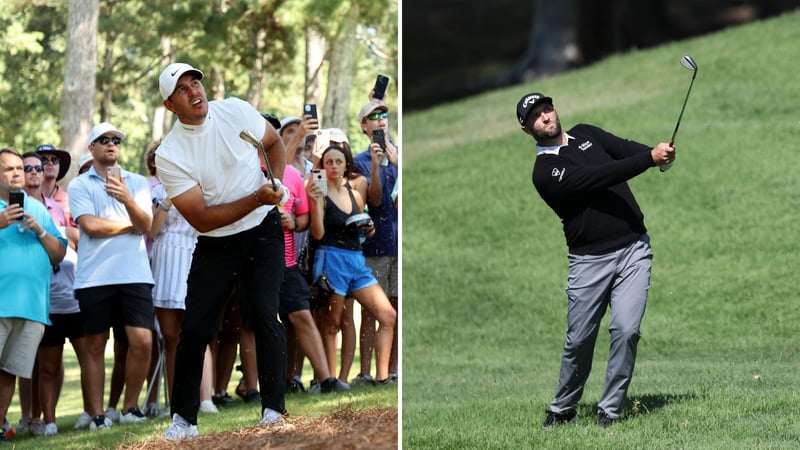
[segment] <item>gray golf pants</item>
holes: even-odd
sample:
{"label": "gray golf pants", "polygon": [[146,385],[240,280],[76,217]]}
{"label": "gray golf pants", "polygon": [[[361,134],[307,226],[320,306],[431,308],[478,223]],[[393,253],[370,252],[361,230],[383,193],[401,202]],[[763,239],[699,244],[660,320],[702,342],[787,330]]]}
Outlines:
{"label": "gray golf pants", "polygon": [[608,306],[611,311],[609,328],[610,336],[610,351],[606,375],[605,389],[598,404],[598,412],[603,411],[612,419],[619,418],[634,369],[637,345],[640,337],[640,324],[645,311],[652,261],[652,253],[647,234],[638,240],[617,251],[602,255],[569,255],[569,268],[567,288],[568,304],[567,319],[568,327],[556,395],[548,410],[558,413],[575,408],[583,393],[584,385],[591,371],[594,348],[601,321]]}

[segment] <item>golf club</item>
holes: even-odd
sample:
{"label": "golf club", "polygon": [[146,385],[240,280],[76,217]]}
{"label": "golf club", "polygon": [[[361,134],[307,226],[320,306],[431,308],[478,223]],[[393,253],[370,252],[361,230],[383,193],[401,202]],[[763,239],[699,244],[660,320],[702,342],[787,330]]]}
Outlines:
{"label": "golf club", "polygon": [[272,185],[274,191],[278,191],[278,187],[275,183],[275,181],[267,155],[262,143],[262,142],[255,138],[255,137],[250,131],[246,130],[241,130],[239,137],[244,140],[259,149],[263,157],[266,171],[265,175],[270,178]]}
{"label": "golf club", "polygon": [[[680,62],[683,67],[693,72],[693,73],[689,88],[687,92],[674,130],[670,142],[670,146],[674,146],[675,137],[679,128],[684,111],[698,70],[698,67],[695,61],[688,55],[686,55],[681,58]],[[672,162],[659,168],[663,172],[664,172],[670,169],[673,163]]]}

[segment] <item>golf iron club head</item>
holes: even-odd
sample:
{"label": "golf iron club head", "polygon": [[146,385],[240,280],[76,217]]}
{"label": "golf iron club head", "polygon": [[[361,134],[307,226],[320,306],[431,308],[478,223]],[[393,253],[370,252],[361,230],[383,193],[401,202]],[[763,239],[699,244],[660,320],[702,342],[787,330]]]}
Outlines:
{"label": "golf iron club head", "polygon": [[[691,56],[686,55],[681,58],[680,63],[683,67],[694,72],[690,84],[690,85],[683,103],[679,117],[670,142],[670,146],[674,146],[674,140],[680,125],[683,114],[698,70],[698,66]],[[668,164],[660,167],[660,171],[664,172],[670,169],[673,163],[672,162]]]}
{"label": "golf iron club head", "polygon": [[274,181],[274,177],[264,148],[262,143],[248,130],[242,130],[239,135],[240,138],[254,146],[260,151],[262,155],[264,160],[266,173],[265,174],[270,180],[272,182],[273,190],[277,192],[278,188]]}
{"label": "golf iron club head", "polygon": [[699,69],[695,61],[688,55],[686,55],[681,58],[680,62],[682,66],[686,68],[695,72]]}

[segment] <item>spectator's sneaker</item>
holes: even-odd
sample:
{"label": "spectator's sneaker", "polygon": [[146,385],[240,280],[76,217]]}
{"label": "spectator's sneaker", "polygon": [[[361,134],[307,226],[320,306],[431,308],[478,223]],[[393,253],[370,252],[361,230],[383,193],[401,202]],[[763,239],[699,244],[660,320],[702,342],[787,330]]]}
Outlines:
{"label": "spectator's sneaker", "polygon": [[574,422],[578,420],[578,416],[576,410],[567,410],[562,413],[556,413],[551,411],[547,411],[546,418],[544,422],[543,427],[549,428],[565,424]]}
{"label": "spectator's sneaker", "polygon": [[249,389],[242,397],[245,403],[256,402],[256,401],[260,402],[261,398],[259,391],[255,389]]}
{"label": "spectator's sneaker", "polygon": [[29,432],[30,426],[30,422],[23,418],[21,418],[18,423],[16,430],[17,433],[25,434]]}
{"label": "spectator's sneaker", "polygon": [[91,416],[88,412],[84,411],[79,417],[75,424],[73,428],[77,430],[78,429],[80,429],[88,427],[92,421],[92,417]]}
{"label": "spectator's sneaker", "polygon": [[207,413],[219,413],[218,409],[215,405],[212,400],[204,400],[200,402],[199,410],[200,412]]}
{"label": "spectator's sneaker", "polygon": [[131,407],[119,417],[119,424],[126,424],[139,423],[143,422],[147,420],[146,416],[140,411],[138,407]]}
{"label": "spectator's sneaker", "polygon": [[42,436],[44,433],[44,425],[39,418],[35,418],[29,425],[29,431],[31,435],[36,436]]}
{"label": "spectator's sneaker", "polygon": [[344,392],[350,391],[350,386],[346,383],[345,383],[334,377],[330,377],[322,382],[320,389],[321,393]]}
{"label": "spectator's sneaker", "polygon": [[58,434],[58,428],[55,422],[45,424],[43,434],[45,436],[53,436],[57,434]]}
{"label": "spectator's sneaker", "polygon": [[119,421],[119,417],[118,413],[116,409],[112,407],[108,407],[105,411],[105,414],[104,412],[105,417],[113,422],[117,422]]}
{"label": "spectator's sneaker", "polygon": [[317,395],[321,393],[321,389],[320,384],[316,381],[318,380],[312,380],[310,384],[309,390],[310,394],[315,395]]}
{"label": "spectator's sneaker", "polygon": [[163,435],[166,440],[181,440],[195,437],[199,435],[199,433],[196,425],[189,424],[183,417],[176,413],[177,414],[173,414],[173,418],[172,422]]}
{"label": "spectator's sneaker", "polygon": [[388,377],[396,382],[400,381],[399,380],[398,374],[395,372],[390,372]]}
{"label": "spectator's sneaker", "polygon": [[89,431],[94,431],[111,428],[113,426],[113,422],[108,418],[103,415],[100,415],[93,418],[89,426]]}
{"label": "spectator's sneaker", "polygon": [[2,428],[0,428],[0,442],[8,441],[10,439],[15,435],[15,430],[11,427],[9,422],[6,419],[3,424]]}
{"label": "spectator's sneaker", "polygon": [[301,381],[295,379],[287,380],[286,389],[286,393],[301,393],[306,391]]}
{"label": "spectator's sneaker", "polygon": [[618,420],[619,419],[614,419],[609,416],[603,411],[602,411],[598,414],[597,425],[598,426],[604,428],[606,428],[610,426]]}
{"label": "spectator's sneaker", "polygon": [[397,385],[397,380],[390,377],[385,378],[387,379],[381,380],[376,380],[374,381],[374,385],[379,386],[388,386]]}
{"label": "spectator's sneaker", "polygon": [[350,383],[351,387],[366,386],[370,386],[374,385],[374,381],[372,377],[368,374],[358,374]]}
{"label": "spectator's sneaker", "polygon": [[220,406],[228,406],[234,403],[234,400],[227,392],[223,391],[212,396],[212,401],[215,405]]}
{"label": "spectator's sneaker", "polygon": [[265,426],[268,425],[275,425],[283,423],[283,418],[282,414],[269,408],[264,408],[262,420],[260,421],[259,425]]}

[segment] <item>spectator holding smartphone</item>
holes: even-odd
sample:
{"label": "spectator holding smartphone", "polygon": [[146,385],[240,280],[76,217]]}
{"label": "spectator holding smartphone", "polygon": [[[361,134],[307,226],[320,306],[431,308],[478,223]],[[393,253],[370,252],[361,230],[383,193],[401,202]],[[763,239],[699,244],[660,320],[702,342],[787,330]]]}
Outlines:
{"label": "spectator holding smartphone", "polygon": [[370,219],[367,231],[346,226],[348,218],[363,213],[364,201],[359,192],[352,190],[345,180],[354,169],[352,157],[341,146],[331,145],[322,153],[319,167],[324,168],[327,179],[327,195],[314,183],[309,183],[306,188],[310,199],[311,227],[311,237],[322,242],[315,256],[315,278],[319,277],[317,272],[326,274],[334,291],[323,308],[328,308],[330,312],[325,315],[321,331],[329,365],[332,371],[336,363],[336,338],[340,327],[346,295],[351,295],[378,320],[379,324],[375,340],[377,367],[377,383],[388,384],[393,382],[389,375],[389,364],[394,328],[397,316],[386,295],[365,263],[361,245],[360,233],[373,234],[375,229]]}
{"label": "spectator holding smartphone", "polygon": [[110,123],[104,122],[93,127],[90,133],[88,149],[94,157],[92,167],[84,174],[72,180],[68,187],[71,210],[80,230],[78,250],[78,267],[74,287],[84,321],[89,353],[87,401],[92,422],[88,425],[91,431],[112,427],[112,421],[105,413],[102,406],[105,381],[105,349],[111,326],[122,326],[128,342],[125,369],[125,388],[122,413],[119,418],[120,424],[141,422],[147,419],[138,407],[139,394],[150,369],[154,315],[152,296],[153,280],[143,235],[150,230],[152,219],[150,189],[144,176],[122,170],[118,163],[119,153],[125,134]]}
{"label": "spectator holding smartphone", "polygon": [[[392,195],[398,179],[398,149],[389,137],[389,114],[386,105],[373,99],[360,109],[358,119],[363,133],[369,137],[371,142],[368,150],[359,154],[354,158],[356,170],[366,177],[368,183],[366,199],[369,214],[375,224],[376,232],[374,237],[363,244],[363,252],[366,259],[367,266],[371,268],[394,308],[398,310],[398,212]],[[372,383],[371,366],[375,328],[375,318],[370,315],[369,310],[362,310],[360,337],[360,374],[350,382],[355,386]],[[397,380],[397,330],[395,327],[390,366],[391,376]],[[383,137],[376,139],[377,134]]]}
{"label": "spectator holding smartphone", "polygon": [[[4,261],[23,262],[25,264],[3,264],[0,268],[0,284],[3,288],[3,298],[15,300],[0,302],[0,324],[4,330],[0,342],[0,403],[0,443],[15,434],[6,417],[13,394],[16,377],[31,378],[38,347],[46,325],[50,325],[49,317],[50,301],[50,277],[53,265],[62,261],[66,253],[67,241],[61,234],[43,204],[33,200],[24,193],[24,160],[16,149],[4,148],[0,150],[0,238]],[[22,205],[11,203],[12,192],[17,197],[21,194]]]}

